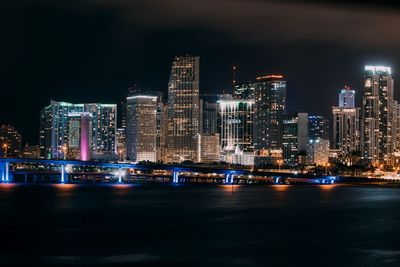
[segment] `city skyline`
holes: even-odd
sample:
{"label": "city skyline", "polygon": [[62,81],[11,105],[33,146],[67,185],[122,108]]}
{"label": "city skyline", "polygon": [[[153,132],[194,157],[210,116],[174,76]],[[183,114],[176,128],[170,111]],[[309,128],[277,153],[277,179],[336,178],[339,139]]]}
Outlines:
{"label": "city skyline", "polygon": [[[200,90],[205,93],[230,89],[232,77],[232,64],[237,66],[237,80],[245,82],[265,73],[283,73],[287,79],[290,96],[287,100],[287,106],[291,110],[310,108],[307,112],[329,115],[337,90],[347,84],[358,90],[362,89],[361,71],[364,64],[391,66],[397,80],[400,59],[397,52],[399,44],[397,29],[392,27],[399,19],[392,6],[379,3],[378,13],[373,2],[370,6],[351,6],[335,4],[331,1],[326,5],[311,1],[298,4],[292,1],[220,1],[213,3],[214,9],[208,8],[211,3],[207,1],[200,2],[175,0],[168,6],[157,0],[152,4],[139,5],[134,1],[114,3],[110,1],[78,1],[72,6],[63,1],[54,2],[45,0],[36,1],[42,11],[38,17],[34,5],[16,5],[20,1],[8,1],[5,6],[9,10],[3,18],[14,23],[7,23],[4,40],[0,45],[3,54],[1,84],[5,99],[18,99],[21,106],[33,111],[27,120],[11,100],[0,106],[0,123],[13,124],[30,143],[36,141],[38,116],[33,116],[51,99],[78,103],[83,102],[118,103],[125,93],[128,84],[135,82],[152,91],[167,91],[170,63],[175,55],[192,54],[202,56]],[[320,95],[328,103],[314,103],[303,95]],[[156,18],[150,22],[144,16],[134,15],[138,12]],[[342,21],[347,21],[351,27],[340,27]],[[250,20],[242,19],[251,13]],[[163,16],[155,16],[161,9]],[[275,23],[276,15],[282,23]],[[190,10],[180,13],[175,10]],[[31,27],[22,27],[25,23]]]}

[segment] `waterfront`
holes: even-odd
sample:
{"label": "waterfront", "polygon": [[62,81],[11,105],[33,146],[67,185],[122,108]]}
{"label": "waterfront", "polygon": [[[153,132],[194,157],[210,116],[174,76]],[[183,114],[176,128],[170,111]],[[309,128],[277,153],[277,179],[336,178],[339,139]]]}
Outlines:
{"label": "waterfront", "polygon": [[34,185],[0,184],[0,265],[5,266],[27,264],[34,266],[61,266],[65,265],[84,266],[187,266],[400,266],[400,192],[398,188],[363,186],[329,185],[298,186],[278,185],[255,186],[205,185],[81,185],[72,184]]}

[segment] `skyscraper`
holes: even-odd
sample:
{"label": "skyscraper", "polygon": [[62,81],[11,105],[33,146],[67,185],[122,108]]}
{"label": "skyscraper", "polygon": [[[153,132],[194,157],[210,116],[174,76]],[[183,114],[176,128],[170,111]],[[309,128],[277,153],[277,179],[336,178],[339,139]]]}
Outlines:
{"label": "skyscraper", "polygon": [[90,113],[92,120],[92,128],[90,144],[91,152],[90,150],[91,158],[108,160],[116,157],[116,126],[117,108],[116,104],[100,104],[96,103],[90,104],[75,104],[64,102],[58,102],[52,100],[49,106],[45,107],[41,112],[40,133],[40,139],[39,141],[41,153],[41,157],[45,158],[60,159],[66,158],[68,152],[69,130],[68,132],[69,114],[74,113]]}
{"label": "skyscraper", "polygon": [[247,165],[254,165],[253,125],[254,107],[254,99],[238,99],[234,98],[230,95],[223,95],[218,102],[219,108],[221,127],[220,131],[221,137],[220,143],[222,152],[222,161],[236,164]]}
{"label": "skyscraper", "polygon": [[350,108],[354,108],[355,106],[355,90],[352,90],[349,86],[345,86],[345,88],[340,91],[339,96],[339,107]]}
{"label": "skyscraper", "polygon": [[339,94],[339,106],[332,107],[333,122],[332,125],[332,148],[336,149],[340,149],[344,156],[355,152],[360,151],[360,121],[359,117],[360,109],[355,107],[354,101],[355,95],[355,91],[350,89],[351,88],[347,87],[341,90]]}
{"label": "skyscraper", "polygon": [[310,115],[312,116],[308,116],[308,131],[309,139],[311,140],[315,140],[319,138],[325,140],[329,140],[329,120],[323,116],[322,116]]}
{"label": "skyscraper", "polygon": [[200,123],[199,83],[199,66],[200,58],[191,56],[175,57],[172,65],[168,88],[168,121],[167,153],[166,160],[169,162],[181,162],[187,160],[195,162],[197,159],[197,136],[200,130]]}
{"label": "skyscraper", "polygon": [[157,109],[157,96],[151,95],[133,94],[135,95],[127,97],[127,117],[126,140],[126,150],[128,159],[135,162],[145,161],[156,162],[157,160],[156,146],[157,126],[157,119],[156,115]]}
{"label": "skyscraper", "polygon": [[284,163],[288,165],[304,164],[307,150],[308,136],[308,113],[293,112],[289,112],[283,116],[283,155]]}
{"label": "skyscraper", "polygon": [[392,163],[396,140],[395,136],[396,134],[394,113],[394,100],[393,96],[394,92],[394,83],[390,67],[382,66],[365,66],[365,81],[362,108],[362,156],[373,164],[376,165],[384,164],[391,165]]}
{"label": "skyscraper", "polygon": [[68,135],[67,152],[68,154],[66,158],[79,160],[86,161],[90,159],[91,140],[92,128],[92,118],[90,113],[81,112],[83,113],[68,113],[68,123],[67,127]]}
{"label": "skyscraper", "polygon": [[271,150],[282,150],[283,122],[283,115],[286,109],[286,82],[282,75],[268,75],[266,76],[258,77],[254,85],[255,104],[254,117],[254,145],[257,157],[256,164],[271,163],[269,159],[264,159],[263,155],[268,154],[267,152]]}

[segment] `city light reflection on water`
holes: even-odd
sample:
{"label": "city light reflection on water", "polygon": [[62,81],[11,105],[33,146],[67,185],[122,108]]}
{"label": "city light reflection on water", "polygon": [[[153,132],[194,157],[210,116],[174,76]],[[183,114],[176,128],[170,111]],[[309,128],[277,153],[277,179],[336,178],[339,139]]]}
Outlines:
{"label": "city light reflection on water", "polygon": [[290,185],[271,185],[272,187],[273,188],[277,191],[282,192],[287,191],[289,189]]}
{"label": "city light reflection on water", "polygon": [[59,190],[66,191],[70,191],[78,186],[79,185],[73,184],[54,184],[51,186]]}
{"label": "city light reflection on water", "polygon": [[226,185],[220,185],[220,186],[224,191],[229,192],[234,192],[242,186],[240,185],[231,185],[233,184],[229,185],[225,184]]}
{"label": "city light reflection on water", "polygon": [[9,192],[15,189],[18,186],[15,184],[5,183],[1,183],[0,186],[0,191],[5,192]]}
{"label": "city light reflection on water", "polygon": [[318,185],[318,187],[324,190],[331,190],[338,186],[337,184],[324,184],[322,185]]}

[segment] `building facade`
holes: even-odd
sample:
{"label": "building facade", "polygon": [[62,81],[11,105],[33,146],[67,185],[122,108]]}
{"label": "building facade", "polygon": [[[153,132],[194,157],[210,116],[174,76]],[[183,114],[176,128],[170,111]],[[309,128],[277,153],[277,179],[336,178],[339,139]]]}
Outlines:
{"label": "building facade", "polygon": [[328,140],[330,139],[329,126],[329,120],[323,116],[319,116],[313,115],[312,116],[308,116],[308,131],[309,139],[311,140],[315,140],[319,138],[324,140]]}
{"label": "building facade", "polygon": [[253,125],[254,113],[254,99],[238,99],[234,98],[230,95],[223,95],[219,101],[218,100],[221,126],[220,133],[221,137],[220,141],[221,151],[221,157],[222,161],[235,164],[248,165],[254,165]]}
{"label": "building facade", "polygon": [[270,159],[266,155],[272,150],[282,150],[283,122],[283,115],[286,109],[286,82],[282,75],[268,75],[266,76],[258,77],[253,85],[254,87],[255,102],[254,115],[254,146],[256,153],[256,164],[272,163]]}
{"label": "building facade", "polygon": [[306,158],[308,139],[308,114],[299,112],[288,112],[283,117],[283,160],[286,165],[291,165],[306,164]]}
{"label": "building facade", "polygon": [[126,148],[127,158],[131,161],[136,162],[145,161],[156,162],[157,160],[157,116],[157,96],[139,94],[127,97],[127,117],[126,140]]}
{"label": "building facade", "polygon": [[67,157],[68,150],[69,134],[68,127],[70,118],[68,114],[80,113],[78,114],[86,113],[90,114],[92,127],[90,144],[89,145],[91,149],[90,153],[90,157],[94,159],[110,160],[116,157],[116,142],[117,104],[101,104],[97,103],[87,104],[75,104],[64,102],[58,102],[52,100],[50,104],[41,111],[39,144],[42,158],[55,159],[62,159]]}
{"label": "building facade", "polygon": [[364,92],[362,106],[362,157],[377,166],[382,164],[393,165],[393,153],[395,149],[396,139],[395,119],[394,98],[394,82],[390,67],[384,66],[365,66],[365,77]]}
{"label": "building facade", "polygon": [[218,133],[212,134],[204,134],[204,133],[198,135],[198,162],[203,163],[215,163],[220,162],[220,150],[219,143],[220,137]]}
{"label": "building facade", "polygon": [[168,88],[168,118],[166,147],[167,149],[166,162],[180,162],[188,160],[195,162],[197,159],[197,136],[200,132],[200,113],[199,90],[199,69],[200,57],[184,56],[175,58],[172,65]]}
{"label": "building facade", "polygon": [[351,90],[348,86],[347,88],[341,90],[339,94],[339,106],[332,107],[333,122],[332,125],[332,148],[340,150],[343,156],[353,154],[360,151],[360,109],[355,107],[355,90]]}
{"label": "building facade", "polygon": [[22,139],[21,135],[13,126],[9,125],[1,125],[0,130],[0,148],[2,153],[0,154],[4,157],[20,157],[22,152]]}

